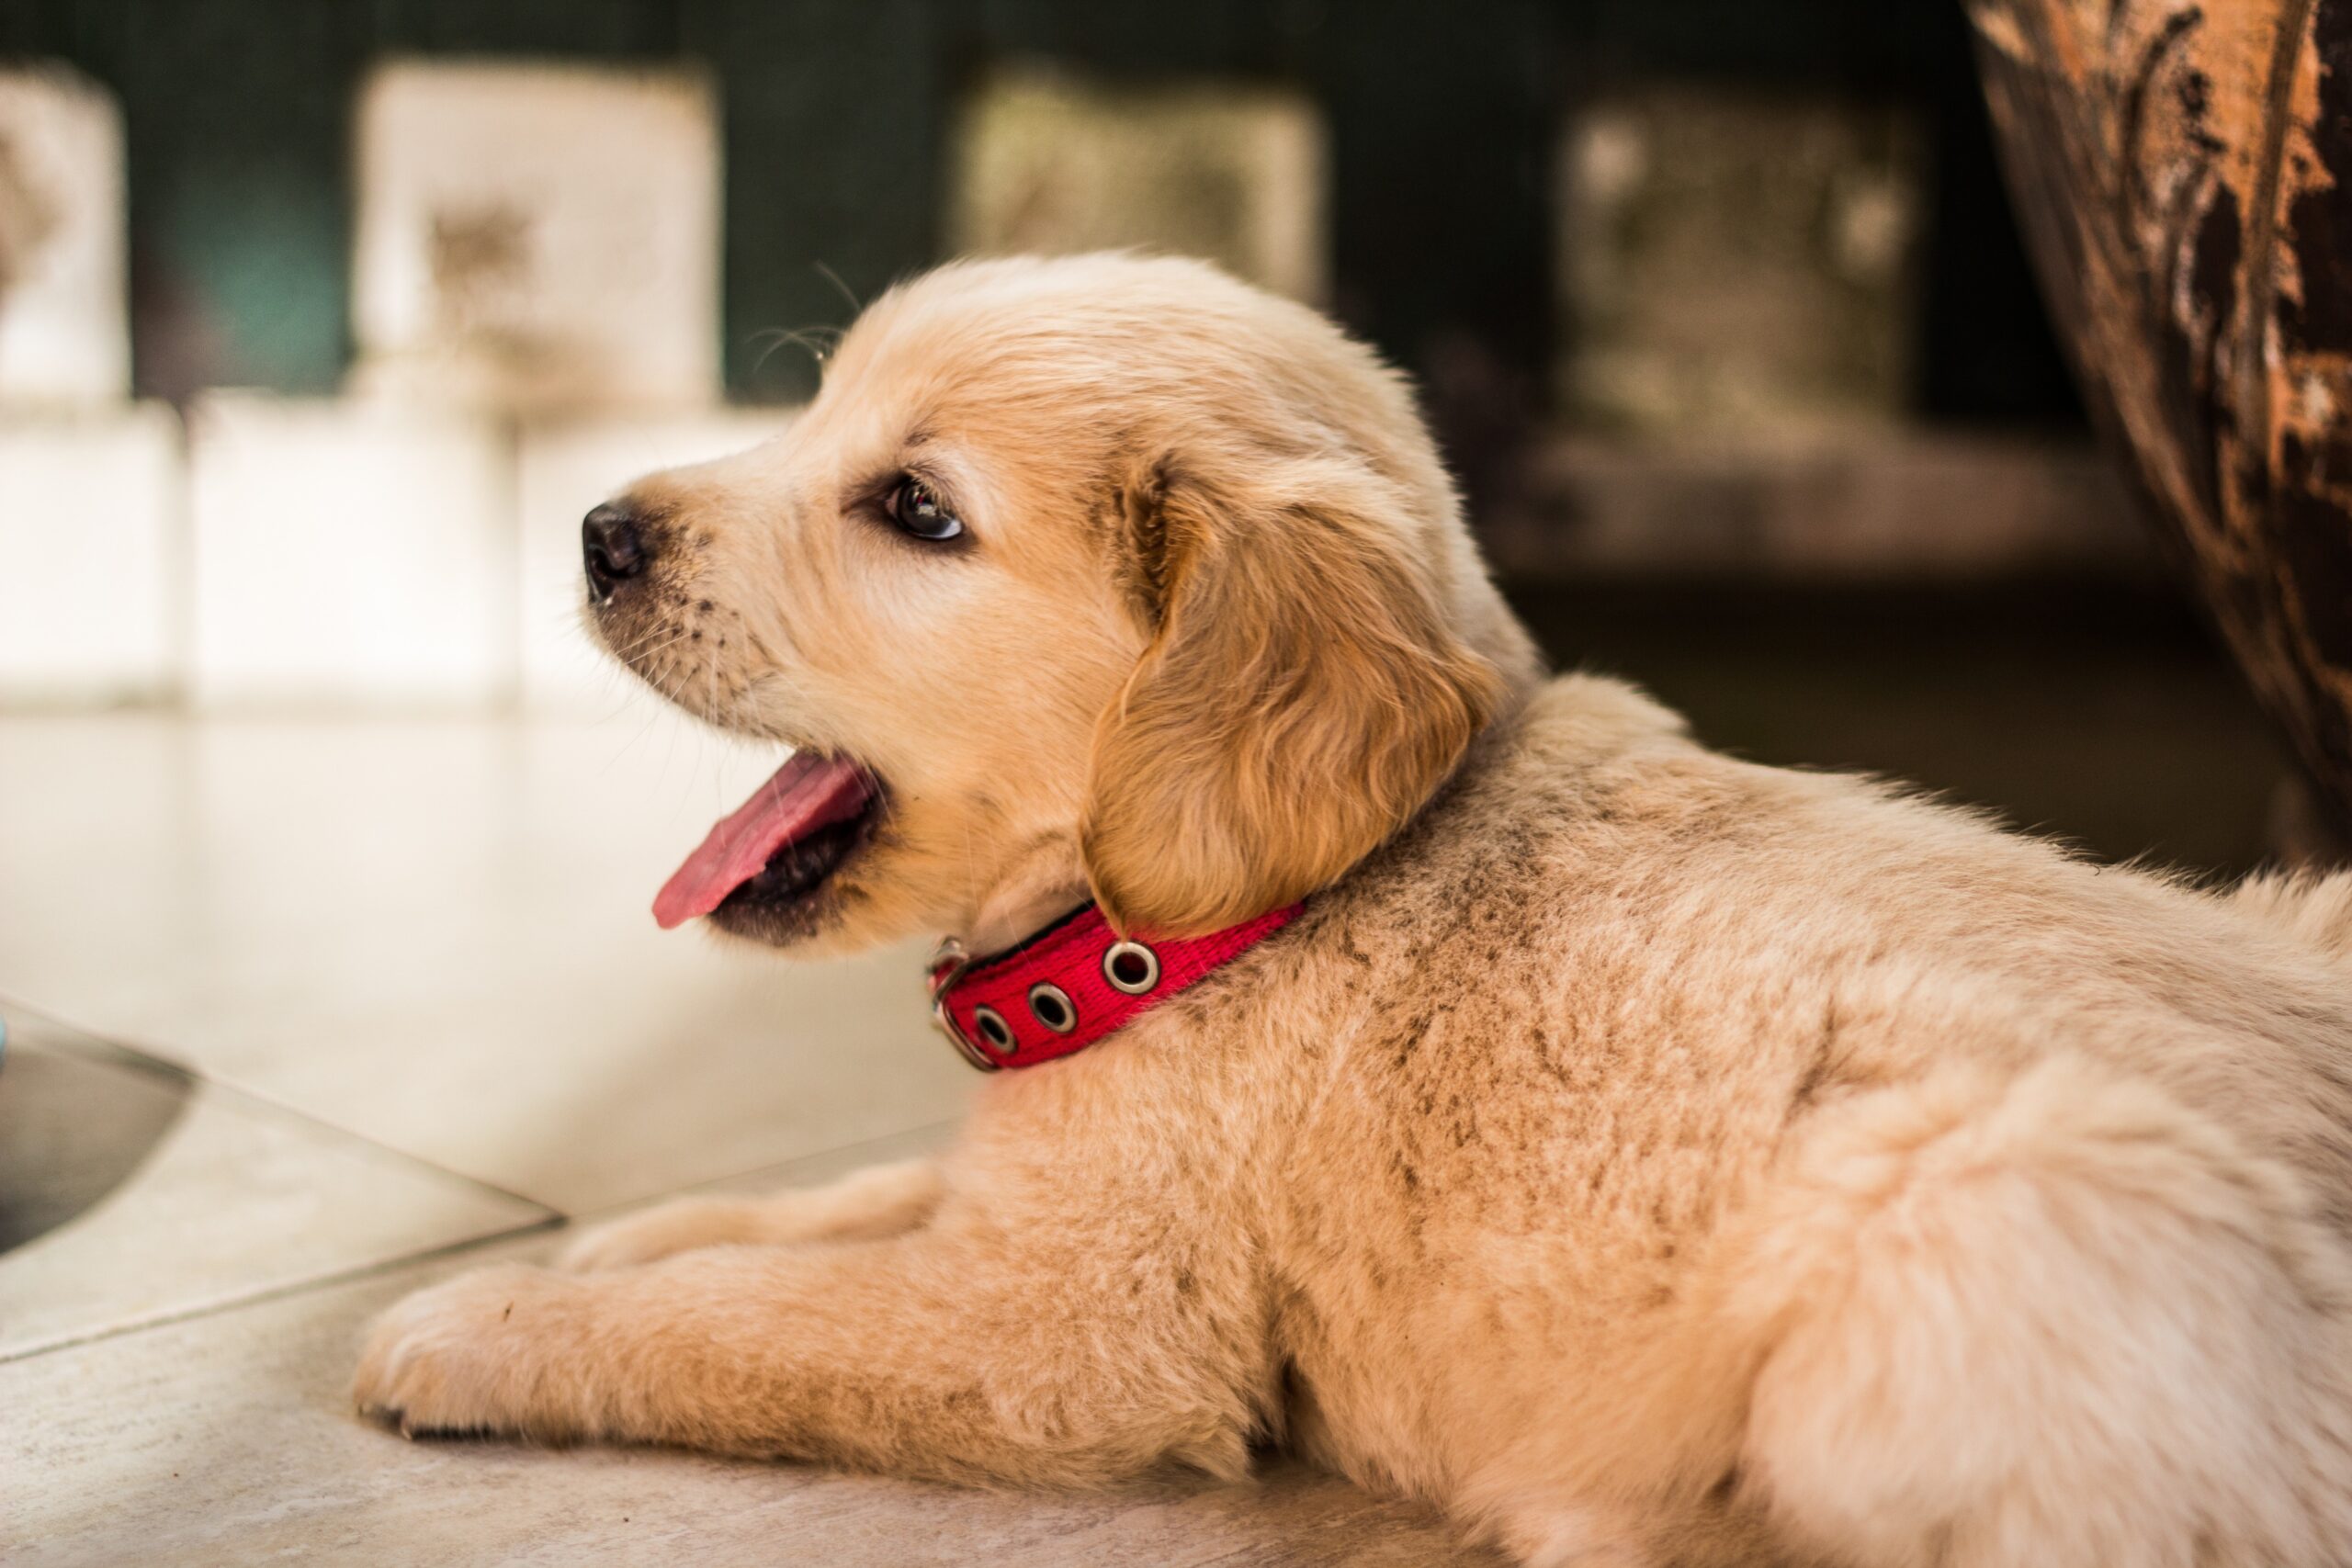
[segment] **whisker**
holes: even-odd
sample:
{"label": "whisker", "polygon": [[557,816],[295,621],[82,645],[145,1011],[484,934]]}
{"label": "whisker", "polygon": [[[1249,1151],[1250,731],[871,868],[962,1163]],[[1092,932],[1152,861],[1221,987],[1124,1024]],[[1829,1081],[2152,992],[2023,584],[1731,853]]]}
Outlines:
{"label": "whisker", "polygon": [[812,263],[815,269],[840,292],[849,305],[854,315],[862,314],[865,309],[865,305],[830,265],[820,259]]}
{"label": "whisker", "polygon": [[[755,361],[752,369],[754,373],[761,369],[778,348],[787,344],[799,347],[808,354],[812,362],[821,370],[842,333],[842,329],[820,326],[797,330],[784,329],[767,329],[752,333],[749,341],[757,344],[764,341],[767,346]],[[817,342],[819,333],[831,333],[833,343]]]}

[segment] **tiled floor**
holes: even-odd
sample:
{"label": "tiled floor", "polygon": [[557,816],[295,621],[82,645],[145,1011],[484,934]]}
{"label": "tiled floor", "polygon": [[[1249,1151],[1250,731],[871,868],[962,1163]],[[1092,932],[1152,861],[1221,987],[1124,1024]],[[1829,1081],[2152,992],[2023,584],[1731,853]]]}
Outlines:
{"label": "tiled floor", "polygon": [[787,1562],[831,1564],[1477,1562],[1430,1518],[1284,1467],[1250,1489],[1168,1482],[1106,1497],[985,1495],[657,1452],[546,1452],[497,1444],[408,1444],[355,1418],[344,1397],[356,1336],[371,1312],[415,1284],[490,1258],[549,1251],[558,1222],[695,1186],[781,1187],[937,1143],[962,1105],[970,1075],[923,1026],[914,951],[801,969],[654,929],[645,905],[673,863],[773,764],[635,705],[603,721],[200,719],[138,714],[0,719],[0,1559],[14,1563]]}

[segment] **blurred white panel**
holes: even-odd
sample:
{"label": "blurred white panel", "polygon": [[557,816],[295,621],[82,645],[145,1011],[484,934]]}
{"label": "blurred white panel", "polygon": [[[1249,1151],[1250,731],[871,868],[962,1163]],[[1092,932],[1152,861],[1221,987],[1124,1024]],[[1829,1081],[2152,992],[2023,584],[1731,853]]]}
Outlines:
{"label": "blurred white panel", "polygon": [[698,405],[713,399],[718,387],[719,152],[713,95],[697,74],[534,64],[400,62],[377,70],[360,100],[355,301],[358,389],[498,406],[566,410]]}
{"label": "blurred white panel", "polygon": [[0,70],[0,403],[15,406],[85,405],[118,401],[129,394],[130,377],[125,270],[126,221],[121,126],[116,107],[105,90],[61,67]]}
{"label": "blurred white panel", "polygon": [[1324,231],[1325,140],[1312,101],[1295,91],[1238,85],[1093,85],[1055,73],[1023,70],[1001,74],[985,83],[966,106],[951,203],[954,249],[978,254],[1058,254],[1128,246],[1205,257],[1256,283],[1311,302],[1325,296],[1328,249]]}
{"label": "blurred white panel", "polygon": [[503,423],[457,413],[230,393],[208,397],[191,410],[189,435],[194,580],[193,692],[207,704],[461,704],[493,700],[513,689],[513,441]]}
{"label": "blurred white panel", "polygon": [[1561,311],[1577,329],[1560,339],[1556,373],[1562,404],[1575,423],[1627,435],[1713,440],[1732,436],[1820,445],[1884,433],[1911,418],[1921,278],[1918,253],[1928,203],[1927,138],[1915,112],[1864,97],[1753,93],[1671,81],[1629,84],[1582,104],[1566,126],[1555,165],[1555,233]]}
{"label": "blurred white panel", "polygon": [[183,562],[180,558],[181,470],[177,420],[166,406],[141,403],[106,412],[0,420],[0,698],[50,703],[153,697],[174,685]]}
{"label": "blurred white panel", "polygon": [[725,410],[699,416],[644,419],[612,419],[526,425],[522,435],[519,457],[521,671],[524,700],[543,708],[601,715],[655,700],[595,646],[581,621],[583,594],[580,525],[586,511],[649,472],[707,460],[748,448],[781,433],[791,415],[783,410]]}

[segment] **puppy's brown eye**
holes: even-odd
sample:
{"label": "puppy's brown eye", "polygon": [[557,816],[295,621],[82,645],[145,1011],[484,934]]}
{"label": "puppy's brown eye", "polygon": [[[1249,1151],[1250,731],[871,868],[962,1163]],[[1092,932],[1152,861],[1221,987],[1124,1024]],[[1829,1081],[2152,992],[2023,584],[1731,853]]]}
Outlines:
{"label": "puppy's brown eye", "polygon": [[894,524],[903,532],[918,539],[935,542],[955,538],[963,533],[962,522],[949,512],[935,492],[922,480],[904,476],[892,490],[887,501],[887,509]]}

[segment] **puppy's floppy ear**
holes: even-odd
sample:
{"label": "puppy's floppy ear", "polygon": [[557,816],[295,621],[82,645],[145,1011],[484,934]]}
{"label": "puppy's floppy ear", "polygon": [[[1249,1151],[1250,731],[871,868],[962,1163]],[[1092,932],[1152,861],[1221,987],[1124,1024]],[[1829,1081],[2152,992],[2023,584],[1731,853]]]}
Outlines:
{"label": "puppy's floppy ear", "polygon": [[1135,476],[1124,495],[1137,596],[1158,630],[1125,689],[1098,722],[1080,843],[1095,896],[1114,927],[1172,936],[1207,931],[1291,903],[1336,878],[1408,820],[1440,786],[1495,710],[1502,688],[1498,675],[1451,627],[1431,568],[1413,550],[1402,491],[1353,462],[1313,458],[1277,463],[1243,484],[1212,484],[1167,461]]}

